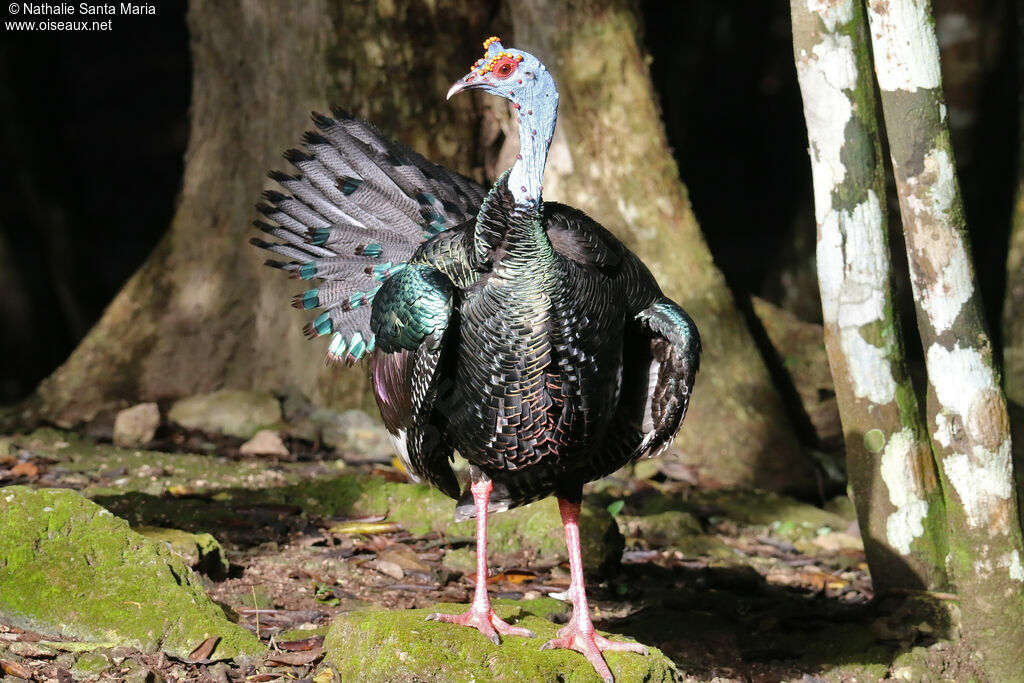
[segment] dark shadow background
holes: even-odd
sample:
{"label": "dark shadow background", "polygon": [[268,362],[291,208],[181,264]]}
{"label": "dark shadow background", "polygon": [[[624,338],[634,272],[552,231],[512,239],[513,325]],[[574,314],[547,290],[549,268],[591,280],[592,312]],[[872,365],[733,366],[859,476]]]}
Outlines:
{"label": "dark shadow background", "polygon": [[[135,271],[169,226],[181,180],[188,127],[191,78],[185,0],[161,0],[156,16],[116,17],[114,30],[102,33],[45,33],[5,31],[0,46],[0,329],[0,404],[23,398],[70,353],[126,279]],[[696,0],[670,3],[642,1],[654,81],[660,95],[667,131],[695,210],[715,258],[737,295],[758,294],[785,304],[806,319],[820,315],[813,281],[787,293],[779,288],[787,271],[806,273],[815,241],[807,145],[791,47],[788,3],[777,0],[760,3]],[[997,321],[1002,299],[1005,257],[1019,142],[1014,2],[1000,2],[1003,32],[989,40],[992,67],[976,85],[977,115],[970,129],[956,139],[967,214],[990,321]]]}

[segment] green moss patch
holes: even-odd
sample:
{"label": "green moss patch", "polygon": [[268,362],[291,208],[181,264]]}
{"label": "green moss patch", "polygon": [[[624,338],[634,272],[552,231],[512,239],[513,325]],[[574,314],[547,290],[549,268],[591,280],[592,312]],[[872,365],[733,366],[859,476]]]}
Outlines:
{"label": "green moss patch", "polygon": [[193,572],[164,543],[154,542],[131,530],[128,523],[71,490],[37,489],[15,486],[0,490],[0,617],[6,622],[46,633],[57,633],[84,640],[114,641],[149,652],[161,649],[182,659],[207,638],[217,636],[221,639],[212,657],[222,659],[264,650],[256,637],[226,619],[222,610],[209,599]]}
{"label": "green moss patch", "polygon": [[166,544],[171,550],[182,558],[189,567],[215,579],[225,578],[229,570],[229,564],[224,550],[220,543],[209,533],[192,533],[178,529],[149,526],[140,526],[133,530],[154,541]]}
{"label": "green moss patch", "polygon": [[[547,618],[550,613],[563,613],[568,606],[550,598],[532,601],[496,601],[495,609],[502,618],[533,631],[537,637],[532,639],[512,636],[504,637],[501,646],[496,646],[474,629],[425,620],[433,612],[459,613],[467,609],[467,605],[443,604],[427,609],[351,613],[335,618],[325,641],[325,662],[340,674],[341,680],[365,680],[386,672],[389,681],[548,681],[587,682],[600,680],[587,660],[580,654],[566,650],[541,651],[539,646],[555,636],[560,627]],[[647,657],[633,653],[605,653],[606,660],[618,681],[676,681],[673,663],[658,650],[649,647],[650,653]],[[608,637],[625,641],[623,636],[604,633]]]}

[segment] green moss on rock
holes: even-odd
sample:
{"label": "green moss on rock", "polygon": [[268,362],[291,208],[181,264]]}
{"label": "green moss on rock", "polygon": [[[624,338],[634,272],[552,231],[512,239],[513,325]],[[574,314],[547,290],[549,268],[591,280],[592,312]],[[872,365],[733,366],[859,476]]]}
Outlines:
{"label": "green moss on rock", "polygon": [[[474,629],[425,620],[433,612],[460,613],[467,605],[443,604],[428,609],[350,613],[336,618],[325,640],[325,662],[340,674],[341,680],[366,680],[368,676],[388,672],[388,681],[532,681],[587,682],[600,680],[589,663],[581,654],[566,650],[539,650],[542,644],[555,636],[559,627],[547,618],[549,614],[567,611],[566,604],[549,598],[532,601],[496,601],[495,609],[502,618],[531,630],[538,636],[532,639],[509,636],[497,647]],[[676,680],[676,672],[671,660],[653,647],[647,657],[632,653],[606,653],[606,659],[617,680],[655,682]],[[625,640],[622,636],[605,633],[616,640]]]}
{"label": "green moss on rock", "polygon": [[168,419],[187,428],[221,432],[225,434],[247,439],[251,437],[262,428],[278,426],[282,423],[282,415],[279,401],[272,395],[265,392],[253,392],[230,390],[222,390],[213,393],[191,396],[175,402],[168,413]]}
{"label": "green moss on rock", "polygon": [[189,567],[215,579],[225,578],[229,570],[229,565],[223,546],[210,533],[192,533],[178,529],[149,526],[138,526],[134,531],[154,541],[166,544],[170,549],[184,560]]}
{"label": "green moss on rock", "polygon": [[692,514],[677,510],[668,510],[660,513],[638,516],[631,516],[623,515],[617,518],[620,528],[625,536],[642,538],[650,544],[659,547],[673,544],[685,537],[701,534],[703,530],[699,521]]}
{"label": "green moss on rock", "polygon": [[843,530],[849,527],[853,520],[780,494],[765,491],[732,489],[698,491],[686,501],[691,505],[699,505],[720,510],[722,515],[741,524],[770,527],[776,535],[785,537],[792,541],[814,537],[835,530]]}
{"label": "green moss on rock", "polygon": [[226,619],[221,609],[212,602],[186,564],[163,543],[154,542],[131,530],[126,522],[71,490],[60,489],[33,489],[17,486],[0,489],[0,618],[9,623],[47,633],[59,633],[84,640],[114,641],[149,652],[161,649],[177,657],[185,657],[207,638],[218,635],[221,639],[212,657],[221,659],[264,650],[257,638]]}
{"label": "green moss on rock", "polygon": [[[435,531],[451,536],[475,537],[475,520],[456,523],[453,518],[456,503],[441,492],[424,485],[390,482],[381,478],[356,475],[343,475],[335,478],[269,490],[263,493],[276,502],[298,505],[310,512],[324,516],[347,515],[387,515],[388,520],[400,523],[414,535]],[[488,526],[488,552],[496,554],[511,553],[529,547],[545,558],[565,559],[566,552],[560,516],[555,499],[550,498],[520,508],[491,515]],[[619,561],[624,541],[614,520],[606,509],[585,503],[581,512],[580,525],[585,567],[593,569]]]}

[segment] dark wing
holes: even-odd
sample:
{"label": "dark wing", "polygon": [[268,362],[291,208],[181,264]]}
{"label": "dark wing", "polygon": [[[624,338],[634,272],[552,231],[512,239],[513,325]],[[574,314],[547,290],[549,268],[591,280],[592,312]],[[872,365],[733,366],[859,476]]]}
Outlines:
{"label": "dark wing", "polygon": [[426,480],[446,494],[457,499],[459,495],[459,486],[450,464],[454,451],[442,437],[446,418],[439,399],[445,387],[443,371],[452,310],[454,289],[450,281],[436,269],[422,264],[412,264],[382,285],[372,308],[370,326],[376,340],[376,349],[370,357],[370,372],[375,396],[384,422],[407,472],[416,481]]}
{"label": "dark wing", "polygon": [[[639,430],[642,437],[630,459],[656,455],[670,444],[685,417],[700,360],[701,340],[695,323],[683,309],[669,299],[662,297],[637,315],[635,319],[642,342],[640,370],[646,370],[647,386],[643,396],[642,411],[634,414],[640,417]],[[634,411],[639,405],[631,405]]]}
{"label": "dark wing", "polygon": [[700,337],[694,322],[682,308],[663,296],[654,278],[644,264],[611,233],[577,209],[554,203],[545,204],[545,223],[549,239],[557,252],[569,259],[607,275],[614,284],[610,284],[624,299],[632,319],[625,325],[619,408],[608,429],[604,448],[589,463],[590,477],[604,476],[626,463],[644,456],[655,455],[670,444],[685,416],[701,353]]}
{"label": "dark wing", "polygon": [[312,114],[317,131],[306,133],[302,150],[291,150],[284,155],[300,172],[295,175],[274,172],[270,174],[289,194],[267,191],[264,196],[267,202],[257,207],[272,223],[256,221],[257,227],[279,241],[275,243],[255,238],[251,242],[288,260],[268,260],[268,264],[285,270],[299,280],[319,279],[320,285],[295,297],[292,304],[299,309],[324,309],[305,329],[309,336],[333,334],[327,358],[353,363],[374,348],[375,342],[370,325],[370,306],[384,281],[402,269],[422,242],[475,216],[486,192],[473,181],[428,160],[408,148],[386,138],[372,126],[338,109],[334,117]]}

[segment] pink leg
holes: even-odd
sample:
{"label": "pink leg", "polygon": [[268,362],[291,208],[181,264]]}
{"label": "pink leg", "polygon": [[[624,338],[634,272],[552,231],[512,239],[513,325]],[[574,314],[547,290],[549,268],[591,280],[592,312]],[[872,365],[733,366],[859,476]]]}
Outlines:
{"label": "pink leg", "polygon": [[558,632],[558,637],[545,643],[541,649],[553,649],[558,648],[571,649],[584,654],[605,682],[613,682],[614,678],[601,653],[606,650],[634,652],[645,655],[649,654],[646,647],[639,643],[621,642],[614,642],[596,633],[589,614],[589,607],[585,592],[578,525],[580,504],[559,498],[558,503],[563,523],[569,556],[571,577],[568,594],[573,604],[573,613],[569,623]]}
{"label": "pink leg", "polygon": [[497,616],[491,605],[487,589],[488,570],[486,556],[487,532],[487,512],[489,499],[493,486],[490,480],[471,483],[471,490],[475,503],[477,527],[477,561],[476,584],[474,598],[468,611],[460,615],[437,613],[429,615],[426,619],[473,627],[498,646],[501,642],[499,634],[534,637],[533,633],[527,629],[510,625]]}

